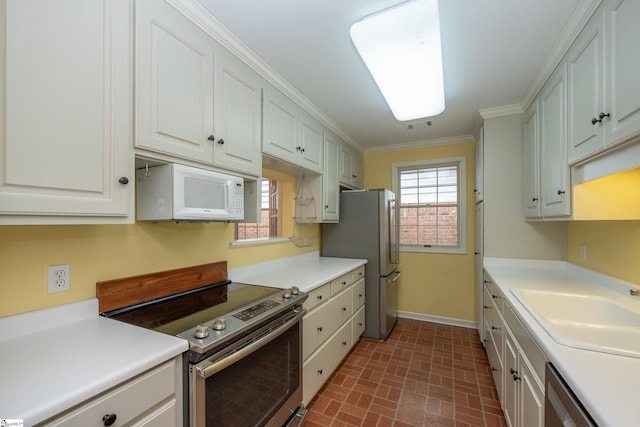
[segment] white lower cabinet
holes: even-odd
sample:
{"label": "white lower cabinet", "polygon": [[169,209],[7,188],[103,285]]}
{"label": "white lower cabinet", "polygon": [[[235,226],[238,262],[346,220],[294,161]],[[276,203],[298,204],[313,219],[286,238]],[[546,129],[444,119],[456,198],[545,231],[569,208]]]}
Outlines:
{"label": "white lower cabinet", "polygon": [[[485,347],[503,411],[508,425],[512,427],[544,427],[544,375],[547,358],[535,342],[504,298],[500,288],[488,279],[485,283],[484,307],[486,334]],[[485,271],[485,277],[490,277]]]}
{"label": "white lower cabinet", "polygon": [[362,334],[365,326],[364,297],[364,265],[311,291],[305,305],[307,312],[303,320],[303,404],[307,405],[349,352]]}
{"label": "white lower cabinet", "polygon": [[68,411],[42,423],[37,426],[63,427],[112,425],[108,421],[117,426],[126,425],[137,426],[174,427],[182,424],[182,409],[181,387],[182,379],[180,374],[181,356],[170,360],[91,399]]}

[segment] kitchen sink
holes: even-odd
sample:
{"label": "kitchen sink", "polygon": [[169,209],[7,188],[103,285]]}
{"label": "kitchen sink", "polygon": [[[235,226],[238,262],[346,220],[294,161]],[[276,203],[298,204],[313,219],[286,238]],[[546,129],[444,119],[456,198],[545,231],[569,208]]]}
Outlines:
{"label": "kitchen sink", "polygon": [[511,290],[512,294],[517,298],[553,340],[561,344],[571,347],[640,358],[640,307],[636,311],[619,303],[612,298],[597,296],[542,290]]}

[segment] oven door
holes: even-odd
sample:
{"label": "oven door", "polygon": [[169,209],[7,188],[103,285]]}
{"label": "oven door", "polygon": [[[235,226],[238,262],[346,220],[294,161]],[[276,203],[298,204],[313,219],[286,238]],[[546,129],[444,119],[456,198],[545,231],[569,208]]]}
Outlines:
{"label": "oven door", "polygon": [[280,318],[253,332],[233,348],[223,350],[190,367],[191,421],[193,427],[230,426],[281,426],[298,415],[302,400],[302,321],[305,311],[303,310]]}

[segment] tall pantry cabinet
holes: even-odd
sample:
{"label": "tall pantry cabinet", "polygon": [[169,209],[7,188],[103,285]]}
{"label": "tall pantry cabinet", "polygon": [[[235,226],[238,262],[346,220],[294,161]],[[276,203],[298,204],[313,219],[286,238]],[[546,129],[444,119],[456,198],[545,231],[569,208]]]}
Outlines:
{"label": "tall pantry cabinet", "polygon": [[0,84],[0,98],[5,102],[0,119],[0,223],[10,224],[26,223],[60,223],[132,222],[133,186],[133,158],[131,150],[132,117],[131,104],[131,12],[128,2],[104,0],[71,0],[63,2],[6,0],[0,3],[3,18],[0,24],[0,63],[4,76]]}

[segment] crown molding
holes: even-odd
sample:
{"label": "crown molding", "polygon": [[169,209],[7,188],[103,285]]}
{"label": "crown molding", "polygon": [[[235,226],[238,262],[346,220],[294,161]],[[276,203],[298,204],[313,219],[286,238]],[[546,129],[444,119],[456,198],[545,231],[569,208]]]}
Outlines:
{"label": "crown molding", "polygon": [[538,94],[544,84],[561,61],[572,44],[602,1],[603,0],[581,0],[577,6],[563,30],[531,83],[527,89],[520,103],[524,111],[528,108]]}
{"label": "crown molding", "polygon": [[428,147],[451,144],[475,142],[474,136],[469,134],[452,137],[419,141],[375,147],[371,148],[367,148],[364,152],[366,154],[404,150]]}

